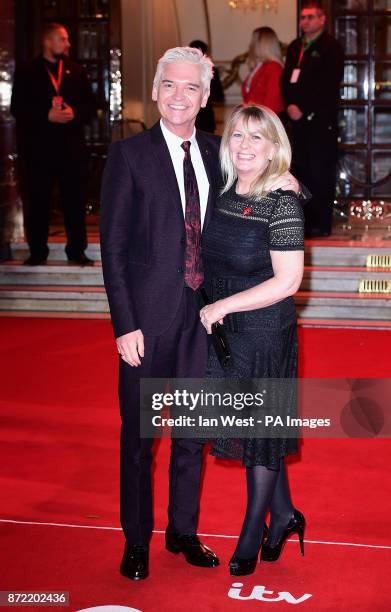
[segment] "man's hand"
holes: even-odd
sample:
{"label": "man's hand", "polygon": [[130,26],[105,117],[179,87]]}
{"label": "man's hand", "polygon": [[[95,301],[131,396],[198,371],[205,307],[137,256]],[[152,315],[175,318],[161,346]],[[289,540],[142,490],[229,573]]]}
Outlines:
{"label": "man's hand", "polygon": [[75,117],[75,114],[72,108],[68,104],[64,103],[64,107],[63,111],[68,119],[68,121],[72,121]]}
{"label": "man's hand", "polygon": [[75,116],[73,109],[69,106],[65,104],[65,108],[61,109],[53,107],[49,110],[48,119],[50,122],[59,123],[65,124],[73,120]]}
{"label": "man's hand", "polygon": [[271,191],[276,191],[274,190],[280,189],[284,191],[287,190],[294,191],[297,195],[300,189],[299,184],[296,178],[288,171],[287,171],[279,177],[273,184],[271,187]]}
{"label": "man's hand", "polygon": [[128,333],[116,338],[117,349],[123,360],[130,365],[136,367],[141,365],[140,357],[144,357],[144,337],[141,328],[132,332]]}
{"label": "man's hand", "polygon": [[303,116],[303,114],[299,107],[296,105],[292,104],[287,107],[287,112],[290,118],[294,121],[300,120]]}

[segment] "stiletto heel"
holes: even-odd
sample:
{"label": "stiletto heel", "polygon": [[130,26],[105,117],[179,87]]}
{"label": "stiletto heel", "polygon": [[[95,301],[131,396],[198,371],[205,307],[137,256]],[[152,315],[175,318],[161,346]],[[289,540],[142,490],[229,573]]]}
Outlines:
{"label": "stiletto heel", "polygon": [[299,526],[297,533],[298,533],[300,548],[302,556],[304,556],[304,524],[303,524]]}
{"label": "stiletto heel", "polygon": [[284,545],[289,536],[293,533],[297,533],[299,538],[300,548],[301,554],[304,555],[304,541],[305,519],[302,513],[295,509],[293,515],[285,529],[279,541],[273,546],[268,546],[267,543],[263,544],[261,551],[260,560],[272,562],[277,561],[282,551]]}

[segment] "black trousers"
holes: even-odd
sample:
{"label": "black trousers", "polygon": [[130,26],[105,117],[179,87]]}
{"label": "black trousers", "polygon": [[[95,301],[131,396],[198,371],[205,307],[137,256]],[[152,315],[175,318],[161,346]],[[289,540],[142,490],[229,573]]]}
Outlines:
{"label": "black trousers", "polygon": [[[169,329],[160,336],[148,336],[148,330],[144,330],[145,355],[140,366],[132,367],[120,358],[119,373],[119,392],[121,421],[120,454],[120,520],[127,541],[131,544],[148,544],[151,536],[153,527],[151,471],[153,439],[140,439],[140,395],[139,384],[140,378],[162,378],[167,377],[188,378],[200,378],[204,376],[207,359],[207,334],[199,319],[199,311],[202,306],[198,293],[185,286],[178,311]],[[199,494],[203,449],[203,440],[173,439],[171,443],[171,454],[169,472],[169,492],[168,527],[180,535],[196,533],[199,503]]]}
{"label": "black trousers", "polygon": [[85,251],[87,247],[87,238],[84,207],[85,185],[87,172],[86,161],[70,160],[66,158],[57,159],[54,151],[53,159],[46,159],[30,161],[24,163],[25,170],[23,179],[25,182],[24,191],[27,197],[25,228],[31,255],[40,258],[46,258],[49,252],[48,243],[50,206],[55,179],[58,180],[61,207],[63,212],[67,241],[65,250],[68,258],[76,257]]}
{"label": "black trousers", "polygon": [[306,118],[290,123],[290,132],[292,147],[292,172],[311,192],[313,197],[304,207],[306,230],[318,230],[323,233],[330,233],[332,226],[333,203],[335,195],[337,160],[337,129],[336,122],[314,118],[310,122]]}

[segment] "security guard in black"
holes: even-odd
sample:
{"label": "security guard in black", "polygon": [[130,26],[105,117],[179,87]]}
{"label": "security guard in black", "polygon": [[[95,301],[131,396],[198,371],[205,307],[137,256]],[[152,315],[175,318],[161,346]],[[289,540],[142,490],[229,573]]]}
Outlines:
{"label": "security guard in black", "polygon": [[339,95],[339,87],[343,76],[344,56],[340,44],[325,29],[325,16],[323,11],[318,9],[315,2],[308,2],[302,7],[300,23],[304,35],[293,41],[288,48],[285,68],[281,78],[281,89],[287,113],[288,129],[291,139],[293,152],[292,171],[312,192],[313,198],[305,208],[307,236],[326,236],[330,234],[332,222],[332,209],[335,191],[337,154],[338,150],[337,131],[337,118]]}

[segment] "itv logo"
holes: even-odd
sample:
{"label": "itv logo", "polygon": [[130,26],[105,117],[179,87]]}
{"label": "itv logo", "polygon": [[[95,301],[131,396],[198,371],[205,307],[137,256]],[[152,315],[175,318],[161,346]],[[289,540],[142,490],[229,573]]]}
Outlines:
{"label": "itv logo", "polygon": [[248,595],[242,595],[241,590],[244,583],[234,582],[228,592],[228,597],[232,599],[245,601],[248,600],[255,600],[263,602],[269,602],[271,603],[284,601],[287,603],[295,605],[302,603],[313,596],[307,593],[298,598],[295,597],[287,591],[277,592],[276,596],[272,597],[275,593],[275,591],[267,590],[265,586],[261,585],[254,586],[251,593]]}

